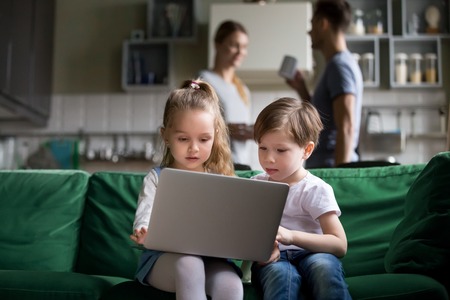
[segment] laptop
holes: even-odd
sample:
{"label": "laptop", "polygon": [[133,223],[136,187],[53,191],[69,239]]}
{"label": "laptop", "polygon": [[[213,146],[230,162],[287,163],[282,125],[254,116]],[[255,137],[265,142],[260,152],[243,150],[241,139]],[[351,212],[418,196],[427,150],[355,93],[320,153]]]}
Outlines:
{"label": "laptop", "polygon": [[206,173],[195,172],[168,168],[164,168],[160,175],[148,228],[148,232],[144,244],[144,248],[162,251],[216,257],[257,261],[267,261],[270,257],[289,189],[287,184]]}

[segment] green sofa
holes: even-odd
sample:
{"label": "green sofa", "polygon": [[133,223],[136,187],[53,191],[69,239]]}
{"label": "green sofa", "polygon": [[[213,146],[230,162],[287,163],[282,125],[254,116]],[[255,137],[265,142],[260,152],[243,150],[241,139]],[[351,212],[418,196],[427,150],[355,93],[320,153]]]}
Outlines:
{"label": "green sofa", "polygon": [[[128,238],[131,231],[137,197],[145,173],[101,172],[91,174],[75,170],[18,170],[0,172],[0,299],[170,299],[176,299],[173,294],[142,286],[132,280],[140,252]],[[342,212],[341,220],[346,231],[349,245],[347,254],[342,260],[351,294],[354,299],[448,299],[450,270],[450,186],[450,152],[437,154],[428,164],[405,165],[365,168],[317,169],[310,171],[332,185]],[[245,299],[260,299],[259,294],[252,286],[245,284]],[[240,177],[249,177],[258,171],[236,171]]]}

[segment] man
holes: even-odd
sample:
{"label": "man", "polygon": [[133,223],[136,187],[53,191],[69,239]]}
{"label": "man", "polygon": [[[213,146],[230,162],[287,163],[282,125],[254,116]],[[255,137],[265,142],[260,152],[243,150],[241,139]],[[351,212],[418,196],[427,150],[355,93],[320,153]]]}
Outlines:
{"label": "man", "polygon": [[342,164],[359,160],[357,149],[359,141],[363,87],[363,82],[360,68],[348,50],[345,38],[345,33],[351,21],[351,8],[346,0],[318,0],[315,6],[309,33],[311,38],[312,48],[321,52],[326,62],[325,68],[312,96],[308,93],[302,73],[298,70],[293,80],[287,80],[288,84],[297,91],[302,100],[312,102],[319,111],[324,127],[319,139],[318,146],[306,163],[308,168],[333,167]]}

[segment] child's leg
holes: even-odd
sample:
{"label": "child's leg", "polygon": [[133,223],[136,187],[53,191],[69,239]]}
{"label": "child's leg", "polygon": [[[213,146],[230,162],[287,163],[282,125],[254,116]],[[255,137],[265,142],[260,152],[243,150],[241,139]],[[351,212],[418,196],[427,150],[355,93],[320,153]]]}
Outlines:
{"label": "child's leg", "polygon": [[202,258],[198,256],[186,255],[171,253],[165,253],[157,260],[150,273],[147,278],[147,282],[154,287],[164,291],[176,293],[177,300],[188,299],[186,300],[199,299],[206,299],[205,286],[205,266]]}
{"label": "child's leg", "polygon": [[286,258],[286,252],[282,252],[280,260],[276,262],[263,266],[256,264],[253,265],[252,270],[252,283],[262,289],[264,299],[271,300],[275,299],[280,300],[295,300],[300,299],[301,278],[297,270]]}
{"label": "child's leg", "polygon": [[337,299],[344,300],[351,299],[344,277],[342,265],[339,259],[333,255],[325,253],[314,253],[302,258],[298,263],[299,271],[304,279],[308,289],[312,294],[314,299],[324,299],[328,300]]}
{"label": "child's leg", "polygon": [[223,259],[205,258],[204,260],[205,264],[206,282],[206,293],[214,300],[243,300],[243,285],[241,280],[232,266]]}

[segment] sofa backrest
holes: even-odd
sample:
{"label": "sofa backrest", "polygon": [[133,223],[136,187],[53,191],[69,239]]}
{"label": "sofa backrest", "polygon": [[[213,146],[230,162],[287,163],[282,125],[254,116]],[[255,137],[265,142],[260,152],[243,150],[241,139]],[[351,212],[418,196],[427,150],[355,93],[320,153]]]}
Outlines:
{"label": "sofa backrest", "polygon": [[70,170],[21,170],[11,171],[0,171],[0,269],[5,270],[73,271],[78,250],[79,234],[89,176],[87,172]]}
{"label": "sofa backrest", "polygon": [[141,173],[115,172],[98,172],[91,175],[88,190],[81,234],[80,251],[76,271],[87,274],[117,276],[133,279],[141,249],[133,248],[134,243],[128,238],[131,233],[138,196],[145,174]]}
{"label": "sofa backrest", "polygon": [[[344,268],[347,276],[352,276],[381,273],[385,273],[384,264],[384,257],[387,251],[392,233],[404,215],[404,200],[412,183],[425,166],[424,164],[366,168],[318,169],[309,170],[314,174],[320,177],[332,186],[342,212],[341,221],[346,231],[348,242],[348,253],[343,259]],[[80,252],[76,270],[86,274],[109,275],[133,278],[141,250],[134,249],[130,237],[138,196],[145,173],[111,172],[99,172],[91,175],[81,233]],[[239,177],[249,177],[261,171],[236,171]]]}
{"label": "sofa backrest", "polygon": [[384,260],[393,232],[404,216],[404,204],[407,192],[415,179],[424,168],[424,163],[414,165],[404,165],[381,167],[346,169],[315,169],[310,172],[321,178],[332,186],[342,213],[340,219],[346,232],[348,243],[347,255],[342,259],[346,276],[352,276],[385,273]]}

